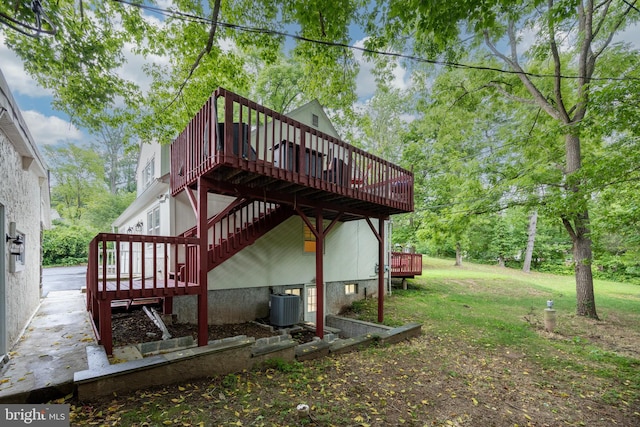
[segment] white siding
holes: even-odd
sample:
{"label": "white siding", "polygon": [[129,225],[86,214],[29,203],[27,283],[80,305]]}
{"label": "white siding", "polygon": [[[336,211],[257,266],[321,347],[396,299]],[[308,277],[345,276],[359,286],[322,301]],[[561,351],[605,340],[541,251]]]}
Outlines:
{"label": "white siding", "polygon": [[[315,254],[303,252],[303,222],[300,217],[294,216],[261,238],[253,245],[246,248],[209,273],[209,289],[229,289],[300,284],[315,282]],[[324,265],[324,282],[366,280],[370,279],[374,274],[378,251],[377,240],[364,220],[336,224],[325,242]]]}

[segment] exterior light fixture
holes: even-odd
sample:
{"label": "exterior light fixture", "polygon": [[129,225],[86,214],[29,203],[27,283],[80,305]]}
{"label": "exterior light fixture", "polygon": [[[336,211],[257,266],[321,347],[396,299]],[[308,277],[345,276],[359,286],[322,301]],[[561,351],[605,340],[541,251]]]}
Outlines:
{"label": "exterior light fixture", "polygon": [[133,227],[131,226],[129,226],[127,230],[128,235],[129,234],[132,234],[133,232]]}
{"label": "exterior light fixture", "polygon": [[22,254],[24,250],[24,241],[22,240],[22,236],[18,234],[16,237],[12,237],[8,234],[6,234],[6,242],[12,242],[10,246],[9,245],[10,254],[13,255],[22,255]]}
{"label": "exterior light fixture", "polygon": [[135,230],[139,235],[142,232],[143,228],[143,223],[142,221],[138,221],[135,226]]}

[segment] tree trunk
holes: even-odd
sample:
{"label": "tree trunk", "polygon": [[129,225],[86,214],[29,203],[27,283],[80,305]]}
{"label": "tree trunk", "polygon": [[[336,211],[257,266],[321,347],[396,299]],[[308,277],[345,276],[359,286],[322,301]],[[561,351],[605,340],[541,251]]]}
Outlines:
{"label": "tree trunk", "polygon": [[461,246],[459,242],[457,243],[456,244],[456,260],[454,265],[457,266],[462,266],[462,255]]}
{"label": "tree trunk", "polygon": [[[577,306],[577,315],[598,319],[595,302],[592,271],[592,255],[590,233],[590,224],[588,210],[585,206],[583,212],[571,216],[572,222],[564,217],[563,222],[572,239],[575,271]],[[580,138],[578,134],[571,133],[566,135],[565,140],[566,159],[567,165],[564,173],[568,176],[581,169]],[[568,191],[579,192],[580,182],[574,182]]]}
{"label": "tree trunk", "polygon": [[529,219],[528,238],[526,250],[523,265],[522,272],[530,272],[532,257],[537,229],[537,210],[534,210],[531,215]]}
{"label": "tree trunk", "polygon": [[504,268],[506,266],[504,257],[503,255],[499,255],[498,258],[498,266]]}
{"label": "tree trunk", "polygon": [[592,260],[591,239],[589,238],[588,213],[585,211],[581,218],[576,219],[576,234],[573,240],[573,251],[575,272],[577,303],[576,311],[577,315],[584,316],[595,319],[599,319],[596,310],[593,282],[592,269],[591,270]]}

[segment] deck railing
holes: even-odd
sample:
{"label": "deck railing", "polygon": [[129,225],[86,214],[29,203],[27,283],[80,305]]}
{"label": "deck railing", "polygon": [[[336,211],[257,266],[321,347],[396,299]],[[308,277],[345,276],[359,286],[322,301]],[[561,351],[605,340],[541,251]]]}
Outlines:
{"label": "deck railing", "polygon": [[282,114],[278,113],[219,87],[171,145],[171,187],[173,196],[196,182],[198,178],[219,165],[223,165],[322,190],[408,212],[413,211],[413,173]]}
{"label": "deck railing", "polygon": [[87,278],[87,297],[89,305],[94,299],[105,300],[142,298],[152,296],[171,296],[189,293],[186,288],[197,286],[197,238],[101,233],[92,240],[89,247]]}
{"label": "deck railing", "polygon": [[86,287],[87,293],[87,309],[90,313],[98,340],[105,348],[106,354],[112,354],[113,345],[111,326],[111,307],[114,300],[133,300],[143,298],[165,298],[165,302],[171,300],[172,296],[202,293],[198,281],[198,239],[191,237],[174,237],[122,234],[100,233],[90,242],[89,249]]}
{"label": "deck railing", "polygon": [[422,274],[422,254],[395,252],[391,252],[391,273],[392,277],[412,277]]}

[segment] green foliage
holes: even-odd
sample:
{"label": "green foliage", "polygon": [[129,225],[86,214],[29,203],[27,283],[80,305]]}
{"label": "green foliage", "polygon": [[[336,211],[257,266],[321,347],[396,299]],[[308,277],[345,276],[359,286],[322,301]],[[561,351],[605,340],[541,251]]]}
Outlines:
{"label": "green foliage", "polygon": [[112,223],[136,198],[136,192],[121,192],[114,194],[104,191],[95,194],[87,204],[83,219],[83,223],[100,232],[110,232]]}
{"label": "green foliage", "polygon": [[[295,32],[303,36],[331,43],[349,43],[349,25],[358,21],[366,2],[360,0],[320,2],[299,1],[283,2],[242,0],[233,2],[222,2],[218,16],[212,17],[212,3],[195,0],[175,2],[162,17],[145,9],[150,5],[126,4],[112,1],[88,0],[81,2],[63,0],[42,5],[58,30],[56,36],[44,36],[35,40],[0,25],[8,45],[25,63],[26,71],[43,86],[53,93],[55,107],[67,113],[76,124],[99,130],[106,112],[126,111],[127,131],[145,141],[168,143],[181,131],[217,87],[223,87],[245,96],[266,91],[271,106],[279,110],[292,106],[291,99],[301,92],[308,99],[316,98],[324,105],[347,115],[355,101],[355,82],[358,66],[351,51],[303,41],[285,47],[283,36],[265,31],[250,31],[219,25],[212,34],[211,21],[269,30]],[[27,5],[16,3],[15,7],[2,4],[0,10],[10,16],[33,17]],[[136,61],[144,64],[133,77],[119,72],[125,61]],[[140,81],[151,79],[149,87],[141,88]],[[281,60],[286,56],[294,61],[290,64]]]}
{"label": "green foliage", "polygon": [[223,378],[222,382],[222,386],[227,389],[235,390],[238,387],[239,379],[238,375],[234,374],[228,374]]}
{"label": "green foliage", "polygon": [[71,144],[56,146],[44,146],[45,154],[53,175],[52,192],[52,207],[57,210],[61,217],[73,220],[80,220],[84,213],[90,200],[94,194],[105,191],[106,187],[104,179],[104,164],[99,154],[95,150]]}
{"label": "green foliage", "polygon": [[95,235],[95,231],[88,227],[80,225],[70,225],[61,221],[54,221],[54,226],[48,230],[44,230],[42,246],[43,262],[43,266],[75,265],[87,262],[89,244]]}
{"label": "green foliage", "polygon": [[272,370],[285,373],[290,373],[299,372],[303,371],[304,366],[300,362],[296,361],[288,361],[281,358],[272,358],[265,361],[260,367],[263,370]]}

